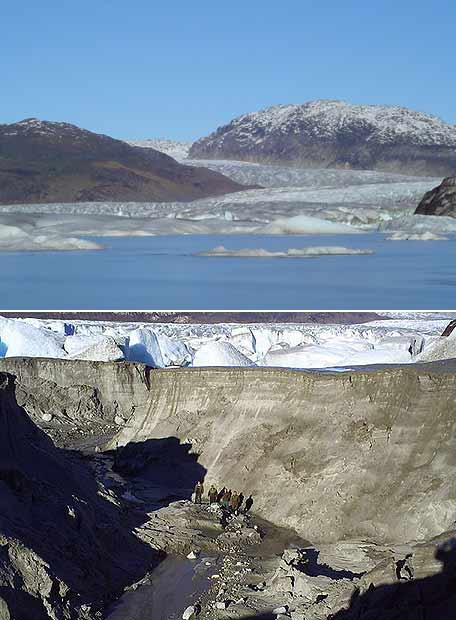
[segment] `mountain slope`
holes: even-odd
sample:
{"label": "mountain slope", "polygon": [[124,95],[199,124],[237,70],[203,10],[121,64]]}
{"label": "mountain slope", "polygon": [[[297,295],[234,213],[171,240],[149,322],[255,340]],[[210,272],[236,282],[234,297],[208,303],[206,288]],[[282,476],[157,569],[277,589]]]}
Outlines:
{"label": "mountain slope", "polygon": [[88,131],[67,123],[48,122],[35,119],[27,119],[18,123],[0,126],[0,204],[26,203],[105,201],[184,201],[246,189],[239,184],[218,173],[202,168],[181,165],[170,157],[153,149],[146,149],[132,146],[122,141]]}
{"label": "mountain slope", "polygon": [[189,158],[230,159],[271,163],[283,163],[307,167],[336,167],[384,170],[412,174],[445,176],[456,172],[456,126],[450,125],[433,116],[396,106],[352,105],[341,101],[317,100],[298,105],[279,105],[239,117],[193,144],[189,153]]}

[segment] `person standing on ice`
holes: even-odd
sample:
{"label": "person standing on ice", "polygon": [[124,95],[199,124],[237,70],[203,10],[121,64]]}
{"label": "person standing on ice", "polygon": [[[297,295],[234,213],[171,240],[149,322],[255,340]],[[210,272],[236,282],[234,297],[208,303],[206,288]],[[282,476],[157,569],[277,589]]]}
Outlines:
{"label": "person standing on ice", "polygon": [[195,496],[195,504],[201,504],[202,502],[202,496],[204,492],[204,488],[203,481],[198,481],[195,486],[194,492]]}
{"label": "person standing on ice", "polygon": [[212,504],[217,502],[218,493],[217,492],[217,488],[212,484],[209,490],[208,496],[209,498],[209,503]]}
{"label": "person standing on ice", "polygon": [[253,499],[251,494],[246,500],[245,503],[245,508],[244,512],[247,513],[251,508],[253,504]]}

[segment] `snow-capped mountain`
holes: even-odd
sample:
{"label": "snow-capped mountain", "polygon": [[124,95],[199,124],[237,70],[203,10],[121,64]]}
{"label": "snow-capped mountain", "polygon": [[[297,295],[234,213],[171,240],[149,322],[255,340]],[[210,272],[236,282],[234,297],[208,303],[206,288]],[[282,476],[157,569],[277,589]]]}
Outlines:
{"label": "snow-capped mountain", "polygon": [[194,143],[189,152],[189,158],[232,159],[271,163],[285,163],[307,167],[339,167],[391,171],[413,174],[443,176],[456,173],[456,126],[448,124],[436,117],[398,106],[368,105],[353,105],[342,101],[319,100],[297,105],[279,105],[241,116]]}

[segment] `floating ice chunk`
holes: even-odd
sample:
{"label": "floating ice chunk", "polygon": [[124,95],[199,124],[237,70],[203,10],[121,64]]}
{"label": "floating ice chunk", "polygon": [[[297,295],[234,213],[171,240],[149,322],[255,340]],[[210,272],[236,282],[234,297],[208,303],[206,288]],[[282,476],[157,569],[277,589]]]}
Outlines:
{"label": "floating ice chunk", "polygon": [[299,248],[291,248],[284,251],[271,251],[261,248],[245,248],[232,250],[228,249],[222,245],[209,250],[197,253],[197,256],[234,257],[263,258],[303,258],[328,255],[354,255],[373,254],[373,251],[365,249],[355,249],[338,246],[315,246]]}
{"label": "floating ice chunk", "polygon": [[429,231],[427,232],[418,233],[400,232],[394,232],[391,236],[387,237],[387,240],[396,241],[432,241],[447,240],[449,238]]}
{"label": "floating ice chunk", "polygon": [[349,234],[351,233],[356,234],[362,232],[361,230],[349,225],[343,224],[305,215],[299,215],[289,218],[281,218],[274,221],[264,227],[261,232],[265,234]]}
{"label": "floating ice chunk", "polygon": [[37,328],[22,321],[2,318],[0,321],[0,337],[1,343],[0,352],[3,357],[36,357],[59,358],[66,357],[66,353],[63,348],[64,337],[46,328]]}
{"label": "floating ice chunk", "polygon": [[244,367],[256,365],[248,357],[244,355],[229,342],[217,341],[213,341],[202,345],[196,352],[194,356],[193,363],[193,367],[218,366],[240,366]]}

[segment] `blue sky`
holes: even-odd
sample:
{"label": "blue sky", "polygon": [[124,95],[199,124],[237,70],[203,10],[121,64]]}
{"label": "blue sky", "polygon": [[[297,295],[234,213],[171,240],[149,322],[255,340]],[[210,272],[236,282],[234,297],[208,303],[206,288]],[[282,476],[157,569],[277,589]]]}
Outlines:
{"label": "blue sky", "polygon": [[355,103],[382,103],[403,105],[440,116],[448,122],[456,123],[456,88],[455,69],[456,49],[456,2],[452,0],[319,0],[281,0],[231,0],[227,2],[199,0],[77,0],[30,0],[25,3],[6,0],[2,3],[0,49],[1,90],[0,95],[0,124],[33,116],[50,120],[63,120],[120,138],[163,137],[191,140],[206,134],[238,115],[278,103],[301,102],[318,98],[342,99]]}

